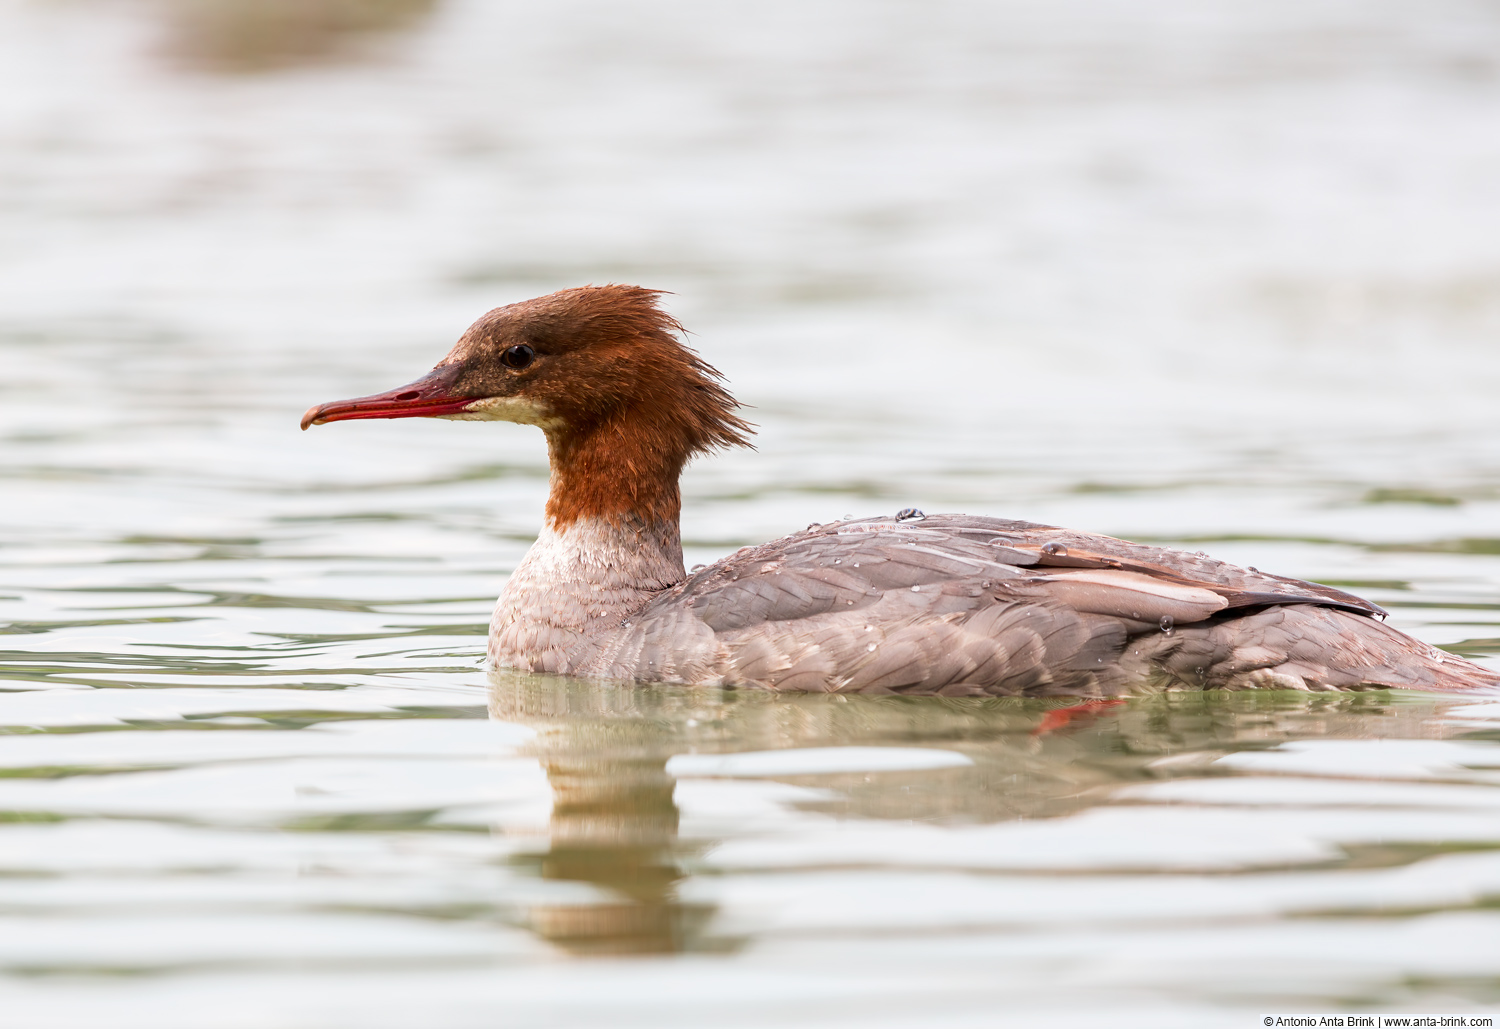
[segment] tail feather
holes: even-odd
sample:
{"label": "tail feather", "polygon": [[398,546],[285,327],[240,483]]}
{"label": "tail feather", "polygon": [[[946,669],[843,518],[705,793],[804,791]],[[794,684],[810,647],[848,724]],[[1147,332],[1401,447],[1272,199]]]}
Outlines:
{"label": "tail feather", "polygon": [[1348,690],[1388,687],[1447,692],[1500,691],[1500,674],[1421,642],[1377,620],[1338,609],[1306,605],[1269,607],[1243,616],[1192,625],[1132,643],[1119,673],[1152,679],[1166,688]]}

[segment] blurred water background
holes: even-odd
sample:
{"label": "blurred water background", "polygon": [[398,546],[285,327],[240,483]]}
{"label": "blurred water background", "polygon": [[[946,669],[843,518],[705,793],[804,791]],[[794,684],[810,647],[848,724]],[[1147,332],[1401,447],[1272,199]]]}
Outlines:
{"label": "blurred water background", "polygon": [[1049,1025],[1239,1026],[1273,1010],[1494,1010],[1500,993],[1500,702],[1414,695],[1155,696],[1064,723],[1045,701],[773,696],[664,688],[629,690],[480,670],[488,607],[539,526],[547,474],[541,437],[526,427],[411,421],[296,429],[305,407],[410,381],[486,308],[568,286],[617,280],[675,291],[670,306],[752,409],[761,449],[700,461],[684,480],[689,564],[822,520],[914,507],[1018,517],[1180,545],[1365,593],[1411,633],[1496,667],[1500,637],[1500,7],[1491,0],[1122,0],[755,3],[450,0],[3,0],[0,4],[0,634],[0,998],[7,1024],[31,1027],[978,1026],[1045,1014]]}

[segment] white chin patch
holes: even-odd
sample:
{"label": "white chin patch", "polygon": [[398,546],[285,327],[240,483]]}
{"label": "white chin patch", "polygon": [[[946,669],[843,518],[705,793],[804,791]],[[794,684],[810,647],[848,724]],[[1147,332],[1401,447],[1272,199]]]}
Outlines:
{"label": "white chin patch", "polygon": [[529,399],[513,397],[494,397],[476,401],[467,406],[463,411],[438,416],[450,420],[504,421],[538,426],[547,429],[554,427],[560,423],[547,405]]}

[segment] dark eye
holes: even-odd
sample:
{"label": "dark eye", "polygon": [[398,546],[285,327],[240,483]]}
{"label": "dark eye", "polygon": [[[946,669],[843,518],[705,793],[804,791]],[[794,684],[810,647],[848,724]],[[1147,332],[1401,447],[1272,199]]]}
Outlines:
{"label": "dark eye", "polygon": [[525,344],[508,347],[501,355],[500,361],[507,367],[514,370],[520,370],[526,368],[533,362],[535,355],[533,348]]}

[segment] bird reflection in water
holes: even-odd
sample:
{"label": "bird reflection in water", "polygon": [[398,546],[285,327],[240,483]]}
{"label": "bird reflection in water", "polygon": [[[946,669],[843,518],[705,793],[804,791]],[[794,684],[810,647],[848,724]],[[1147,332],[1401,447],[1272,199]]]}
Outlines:
{"label": "bird reflection in water", "polygon": [[[525,913],[524,923],[548,941],[579,955],[733,950],[739,941],[714,930],[712,905],[684,902],[677,894],[690,862],[719,840],[681,837],[674,779],[666,770],[669,757],[683,752],[737,752],[837,746],[941,748],[965,754],[973,763],[962,768],[769,776],[783,783],[821,788],[796,807],[840,819],[891,819],[960,824],[1061,817],[1113,802],[1114,788],[1146,781],[1222,774],[1212,767],[1218,758],[1240,750],[1262,750],[1290,740],[1328,738],[1454,738],[1464,731],[1445,715],[1462,701],[1412,693],[1189,692],[1137,697],[1082,712],[1063,700],[780,694],[765,691],[609,684],[499,670],[491,672],[490,717],[537,729],[536,751],[553,793],[549,846],[526,861],[541,879],[595,886],[604,896],[593,903],[536,904]],[[1374,860],[1351,852],[1350,861]]]}
{"label": "bird reflection in water", "polygon": [[591,883],[614,892],[619,902],[532,907],[528,922],[540,935],[575,952],[657,953],[696,949],[694,935],[711,912],[678,901],[673,891],[683,874],[674,854],[679,814],[672,797],[674,785],[661,760],[624,761],[559,758],[545,763],[554,798],[550,848],[540,861],[539,872],[544,879]]}
{"label": "bird reflection in water", "polygon": [[674,890],[685,874],[679,862],[687,854],[678,839],[679,812],[674,800],[675,781],[666,771],[667,758],[681,746],[674,719],[659,717],[660,693],[643,694],[626,687],[602,687],[577,681],[501,671],[492,674],[490,709],[493,718],[530,725],[539,731],[538,750],[553,796],[549,847],[534,859],[536,872],[544,880],[586,883],[604,890],[611,899],[592,903],[546,904],[530,907],[524,921],[546,940],[575,953],[660,953],[724,948],[724,944],[702,936],[712,908],[680,902]]}

